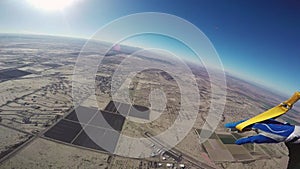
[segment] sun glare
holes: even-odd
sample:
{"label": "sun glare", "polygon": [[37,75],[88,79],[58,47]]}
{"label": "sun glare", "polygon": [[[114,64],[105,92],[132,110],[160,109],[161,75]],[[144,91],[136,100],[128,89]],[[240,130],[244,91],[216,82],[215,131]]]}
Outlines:
{"label": "sun glare", "polygon": [[39,9],[41,9],[47,11],[53,11],[62,10],[66,7],[72,4],[75,0],[27,0],[30,4]]}

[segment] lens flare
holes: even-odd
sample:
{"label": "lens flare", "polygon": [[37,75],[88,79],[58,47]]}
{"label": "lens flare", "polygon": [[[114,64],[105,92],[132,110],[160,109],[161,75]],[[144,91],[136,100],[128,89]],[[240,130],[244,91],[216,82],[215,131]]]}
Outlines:
{"label": "lens flare", "polygon": [[27,0],[30,4],[39,9],[47,11],[53,11],[62,10],[68,6],[69,6],[73,3],[74,3],[75,0]]}

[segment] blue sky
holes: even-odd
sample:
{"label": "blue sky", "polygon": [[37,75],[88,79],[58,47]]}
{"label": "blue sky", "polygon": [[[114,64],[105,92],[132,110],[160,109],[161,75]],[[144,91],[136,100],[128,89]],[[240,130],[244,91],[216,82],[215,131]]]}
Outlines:
{"label": "blue sky", "polygon": [[251,1],[231,0],[226,1],[178,0],[153,0],[149,1],[133,0],[78,0],[73,4],[61,11],[47,11],[35,8],[25,0],[0,0],[0,32],[53,34],[60,35],[82,37],[88,38],[102,26],[107,23],[122,16],[139,12],[162,12],[176,15],[185,19],[192,23],[205,33],[214,45],[223,63],[226,70],[243,78],[263,84],[290,96],[294,91],[300,90],[300,73],[298,73],[300,60],[300,2],[296,0],[268,1],[255,0]]}

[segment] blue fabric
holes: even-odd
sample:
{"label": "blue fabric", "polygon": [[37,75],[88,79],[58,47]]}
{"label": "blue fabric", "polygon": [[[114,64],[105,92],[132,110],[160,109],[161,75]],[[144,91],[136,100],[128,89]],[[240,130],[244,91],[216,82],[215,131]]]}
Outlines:
{"label": "blue fabric", "polygon": [[261,123],[257,123],[255,124],[254,124],[252,128],[257,129],[258,129],[265,132],[274,134],[282,136],[287,137],[294,131],[294,126],[290,125],[278,124],[269,124]]}
{"label": "blue fabric", "polygon": [[[271,119],[258,123],[256,123],[247,127],[248,128],[257,130],[260,134],[244,138],[242,138],[236,141],[236,144],[256,143],[277,143],[281,141],[283,140],[281,139],[282,140],[266,137],[268,136],[261,135],[261,133],[268,133],[276,136],[277,135],[281,137],[282,138],[286,138],[293,133],[295,126],[292,125],[279,122],[273,119]],[[239,124],[247,120],[248,119],[244,120],[243,120],[236,122],[228,123],[224,125],[226,126],[224,127],[233,129],[234,128]]]}
{"label": "blue fabric", "polygon": [[278,143],[277,141],[265,136],[259,134],[259,135],[252,136],[244,138],[238,139],[235,143],[239,145],[249,143]]}
{"label": "blue fabric", "polygon": [[225,126],[227,128],[234,128],[239,124],[247,120],[245,119],[246,120],[241,120],[237,122],[226,123]]}

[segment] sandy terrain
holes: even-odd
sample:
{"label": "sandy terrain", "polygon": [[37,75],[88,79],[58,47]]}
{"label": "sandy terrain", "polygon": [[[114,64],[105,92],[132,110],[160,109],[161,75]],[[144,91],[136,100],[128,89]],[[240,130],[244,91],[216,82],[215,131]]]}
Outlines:
{"label": "sandy terrain", "polygon": [[[81,40],[46,38],[42,42],[40,37],[25,39],[13,37],[0,45],[0,69],[15,68],[33,73],[27,76],[0,82],[0,111],[1,123],[20,130],[37,133],[47,129],[69,111],[73,106],[72,85],[78,85],[78,91],[74,91],[82,100],[84,106],[93,107],[97,105],[99,109],[103,109],[110,100],[117,99],[155,109],[155,114],[150,114],[152,122],[148,123],[138,123],[128,118],[124,124],[122,134],[133,137],[145,137],[145,131],[158,134],[166,130],[173,124],[179,113],[180,106],[191,104],[197,99],[191,98],[181,100],[179,84],[173,79],[180,76],[185,83],[190,79],[185,79],[188,72],[177,63],[170,60],[162,61],[163,56],[151,53],[141,53],[131,58],[130,62],[121,63],[124,58],[128,58],[129,54],[121,51],[105,57],[98,69],[96,81],[96,97],[90,97],[89,91],[91,86],[81,83],[85,81],[84,77],[76,79],[74,83],[71,82],[74,65],[82,44]],[[208,163],[212,161],[201,145],[194,129],[201,129],[206,121],[209,109],[219,109],[220,107],[210,107],[211,99],[211,87],[227,90],[225,109],[221,119],[215,118],[221,122],[216,126],[218,131],[227,132],[224,127],[224,123],[244,119],[260,113],[284,100],[285,99],[260,87],[234,77],[227,75],[227,86],[216,83],[211,84],[206,70],[198,65],[190,65],[195,76],[201,101],[197,107],[199,117],[195,117],[187,111],[181,118],[185,120],[197,118],[193,128],[183,140],[175,147],[182,152],[189,154],[199,161]],[[108,160],[108,155],[102,154],[92,151],[77,148],[42,139],[37,139],[19,152],[9,160],[0,165],[0,168],[100,168],[138,168],[142,161],[143,168],[148,168],[151,160],[161,160],[159,156],[150,159],[136,160],[117,157]],[[279,145],[274,152],[275,156],[269,160],[259,160],[249,163],[221,163],[217,165],[222,168],[262,168],[282,168],[286,161],[287,149]],[[119,83],[132,68],[138,66],[145,68],[155,65],[165,68],[175,67],[174,71],[165,72],[159,69],[147,69],[136,74],[132,79],[126,80],[117,93],[111,92],[113,76],[120,63],[125,64],[119,73],[123,76],[113,80]],[[0,127],[0,151],[4,150],[11,146],[24,140],[23,134]],[[96,53],[92,50],[83,54],[96,59],[102,49],[98,43],[95,47]],[[183,88],[189,96],[196,90],[190,88]],[[143,154],[150,155],[155,149],[151,149]],[[122,144],[122,139],[119,144],[130,150],[130,146]],[[182,136],[178,134],[173,139],[177,139]],[[174,77],[169,76],[171,72],[175,73]],[[296,113],[292,113],[291,117],[296,117]],[[164,91],[163,96],[158,92]],[[164,111],[157,111],[162,107]],[[109,165],[106,160],[112,161]],[[216,96],[216,100],[222,96]],[[124,99],[125,95],[130,97]],[[158,93],[153,93],[154,89]],[[23,45],[19,46],[20,41]]]}
{"label": "sandy terrain", "polygon": [[16,155],[2,164],[1,163],[0,168],[7,169],[15,168],[16,169],[33,169],[48,168],[59,169],[57,168],[66,169],[83,168],[100,169],[104,169],[108,166],[107,163],[108,155],[102,154],[95,152],[90,151],[68,146],[50,141],[43,139],[37,139],[29,145]]}
{"label": "sandy terrain", "polygon": [[29,135],[13,130],[2,126],[0,126],[0,154],[3,153],[8,150],[12,148],[16,145],[25,141],[29,138]]}

